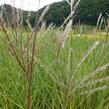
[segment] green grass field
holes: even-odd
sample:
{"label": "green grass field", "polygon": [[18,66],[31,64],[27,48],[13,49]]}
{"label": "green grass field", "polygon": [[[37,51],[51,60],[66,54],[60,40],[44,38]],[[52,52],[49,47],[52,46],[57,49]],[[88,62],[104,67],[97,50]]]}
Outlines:
{"label": "green grass field", "polygon": [[[61,49],[60,54],[57,61],[58,40],[57,40],[55,31],[51,31],[42,35],[37,41],[37,45],[36,62],[36,66],[34,71],[32,84],[33,88],[32,97],[32,109],[109,109],[109,66],[105,67],[109,62],[109,41],[104,39],[106,38],[104,37],[97,37],[99,38],[91,37],[80,37],[76,37],[76,35],[71,34],[67,40],[64,46],[65,47]],[[27,90],[26,89],[26,78],[22,72],[23,72],[16,61],[7,48],[7,47],[2,41],[2,37],[0,37],[0,109],[24,109],[25,102],[24,101],[26,94]],[[96,46],[96,41],[100,43],[94,49],[93,47],[95,43]],[[90,51],[91,47],[93,48],[91,51]],[[88,52],[90,52],[91,53],[89,55]],[[83,58],[86,56],[85,60]],[[25,44],[25,39],[24,42]]]}

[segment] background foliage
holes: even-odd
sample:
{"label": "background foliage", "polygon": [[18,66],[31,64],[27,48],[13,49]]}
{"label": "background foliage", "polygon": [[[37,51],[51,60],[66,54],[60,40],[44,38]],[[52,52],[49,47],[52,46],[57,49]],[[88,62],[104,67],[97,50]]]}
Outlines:
{"label": "background foliage", "polygon": [[[74,22],[75,23],[81,22],[81,23],[89,25],[96,25],[97,20],[101,12],[102,14],[103,12],[103,17],[107,18],[106,12],[109,13],[109,0],[81,0],[81,1],[77,10],[76,15]],[[57,3],[55,3],[51,4],[51,6],[49,10],[45,16],[44,19],[46,21],[47,25],[48,25],[52,23],[57,26],[60,26],[62,23],[70,13],[70,7],[66,1],[65,0]],[[32,25],[33,27],[35,23],[36,13],[40,12],[39,13],[38,17],[39,16],[40,16],[43,11],[45,7],[41,9],[37,12],[32,12],[31,10],[31,14],[30,21]],[[26,25],[26,20],[28,15],[28,11],[23,11],[23,24]],[[9,15],[12,15],[10,14],[11,12],[11,7],[9,5],[5,5],[6,10]]]}

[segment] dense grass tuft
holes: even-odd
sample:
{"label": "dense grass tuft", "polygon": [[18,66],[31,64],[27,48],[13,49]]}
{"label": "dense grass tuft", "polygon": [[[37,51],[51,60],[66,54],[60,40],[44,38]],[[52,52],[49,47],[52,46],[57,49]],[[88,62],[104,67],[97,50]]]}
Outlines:
{"label": "dense grass tuft", "polygon": [[[64,48],[62,48],[60,52],[59,60],[57,63],[56,59],[58,44],[59,43],[56,36],[56,32],[54,30],[43,34],[37,41],[37,47],[36,64],[37,62],[33,76],[33,80],[32,85],[33,86],[32,99],[33,109],[61,109],[65,107],[66,99],[67,98],[68,99],[67,104],[67,108],[70,109],[108,109],[109,104],[109,97],[108,99],[109,91],[109,82],[108,84],[109,78],[109,70],[107,65],[107,67],[103,66],[109,63],[108,59],[109,57],[109,43],[104,40],[91,39],[87,37],[87,39],[84,37],[76,37],[72,33],[66,41]],[[25,88],[25,84],[26,79],[18,65],[11,54],[8,51],[6,46],[2,43],[0,43],[0,108],[3,109],[23,109],[26,89]],[[99,45],[95,47],[87,57],[77,69],[77,66],[81,61],[83,58],[87,53],[86,51],[90,52],[89,51],[89,47],[90,48],[93,46],[96,41],[99,41]],[[71,76],[73,76],[72,80],[70,83],[70,89],[68,88],[69,86],[69,81]],[[97,71],[96,70],[101,68],[102,66],[104,69],[100,71],[101,70]],[[68,95],[68,93],[69,89],[70,91]]]}

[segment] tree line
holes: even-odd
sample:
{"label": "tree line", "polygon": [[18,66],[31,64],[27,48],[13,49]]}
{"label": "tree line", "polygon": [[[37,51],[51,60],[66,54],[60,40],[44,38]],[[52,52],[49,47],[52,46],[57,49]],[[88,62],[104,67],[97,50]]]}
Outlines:
{"label": "tree line", "polygon": [[[80,23],[90,25],[96,25],[97,20],[101,12],[102,14],[105,19],[107,18],[107,14],[105,13],[109,13],[109,0],[81,0],[76,12],[76,15],[74,19],[74,23],[77,24],[75,23]],[[44,21],[46,21],[46,24],[49,25],[52,23],[57,26],[60,26],[64,21],[70,13],[70,7],[68,3],[65,0],[57,3],[55,3],[51,4],[49,11],[47,12],[44,18]],[[31,11],[30,21],[33,27],[35,24],[36,15],[39,16],[40,16],[43,11],[45,8],[45,7],[41,9],[36,12],[33,12]],[[26,20],[28,15],[28,11],[23,11],[23,24],[24,26],[28,25],[26,24]],[[10,10],[8,5],[4,7],[7,7],[8,14],[10,15],[11,10]]]}

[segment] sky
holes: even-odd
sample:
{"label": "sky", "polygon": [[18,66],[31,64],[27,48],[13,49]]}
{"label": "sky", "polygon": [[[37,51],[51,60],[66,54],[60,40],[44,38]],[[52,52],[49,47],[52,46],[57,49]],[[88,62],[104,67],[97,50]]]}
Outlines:
{"label": "sky", "polygon": [[38,5],[39,6],[41,6],[39,8],[41,8],[46,5],[54,2],[63,1],[61,0],[40,0],[40,5],[39,4],[39,0],[0,0],[0,5],[4,4],[6,4],[4,3],[9,4],[15,7],[20,8],[24,10],[30,10],[34,11],[38,10]]}

